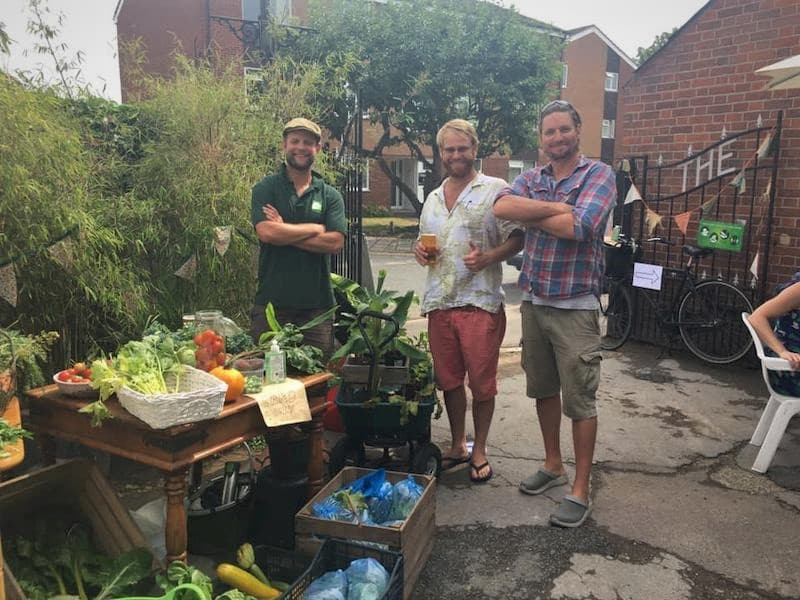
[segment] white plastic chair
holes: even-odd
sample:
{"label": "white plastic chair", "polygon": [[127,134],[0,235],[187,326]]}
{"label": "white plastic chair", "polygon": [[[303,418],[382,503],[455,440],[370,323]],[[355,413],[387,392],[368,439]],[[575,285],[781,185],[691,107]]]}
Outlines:
{"label": "white plastic chair", "polygon": [[762,366],[762,372],[770,397],[752,437],[749,443],[761,447],[751,468],[754,471],[762,473],[767,471],[790,420],[795,414],[800,413],[800,397],[783,395],[772,389],[767,371],[783,371],[792,370],[790,364],[784,359],[765,355],[763,344],[749,320],[749,313],[742,313],[742,318],[752,337],[757,354]]}

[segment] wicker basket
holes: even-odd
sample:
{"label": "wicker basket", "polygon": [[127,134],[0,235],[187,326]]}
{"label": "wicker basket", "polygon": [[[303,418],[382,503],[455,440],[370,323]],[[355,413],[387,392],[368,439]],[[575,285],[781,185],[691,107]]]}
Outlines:
{"label": "wicker basket", "polygon": [[[154,429],[162,429],[177,425],[201,421],[218,416],[222,411],[227,384],[206,372],[185,365],[178,392],[156,395],[145,395],[126,387],[119,390],[117,396],[121,406]],[[168,387],[174,383],[174,378],[168,375],[166,380]]]}

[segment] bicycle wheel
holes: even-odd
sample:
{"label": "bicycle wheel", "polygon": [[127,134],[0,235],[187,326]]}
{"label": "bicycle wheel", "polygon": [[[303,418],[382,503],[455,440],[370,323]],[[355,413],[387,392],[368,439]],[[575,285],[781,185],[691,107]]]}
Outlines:
{"label": "bicycle wheel", "polygon": [[603,287],[600,297],[600,312],[599,316],[601,340],[601,347],[605,350],[614,350],[620,347],[626,342],[630,335],[633,323],[633,306],[631,293],[626,284],[621,280],[604,276],[602,283]]}
{"label": "bicycle wheel", "polygon": [[682,339],[691,352],[704,361],[715,364],[726,364],[734,362],[744,356],[752,346],[752,339],[741,318],[741,312],[752,312],[753,308],[746,296],[737,288],[730,284],[720,281],[709,281],[701,283],[682,298],[678,313],[678,325]]}

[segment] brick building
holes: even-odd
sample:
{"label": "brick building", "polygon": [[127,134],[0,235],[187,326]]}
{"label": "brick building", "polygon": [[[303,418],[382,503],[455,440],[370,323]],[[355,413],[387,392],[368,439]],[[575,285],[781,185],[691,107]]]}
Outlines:
{"label": "brick building", "polygon": [[[204,57],[211,48],[222,55],[246,59],[262,47],[262,10],[266,7],[272,13],[267,16],[285,25],[302,26],[308,18],[308,0],[168,0],[118,0],[115,15],[119,45],[140,38],[147,55],[146,72],[169,76],[173,66],[173,53],[180,48],[182,53],[191,57]],[[596,27],[589,26],[569,31],[526,18],[533,30],[564,39],[562,82],[554,84],[560,97],[571,101],[581,113],[584,122],[582,130],[582,151],[588,156],[611,163],[620,153],[621,124],[618,88],[630,77],[635,64]],[[396,214],[414,214],[413,208],[377,165],[371,165],[364,180],[364,202],[366,206]],[[393,146],[384,151],[393,173],[422,197],[423,166],[405,147]],[[496,155],[482,159],[477,167],[486,174],[511,180],[524,170],[534,166],[537,157],[532,154],[508,157]],[[135,94],[125,53],[120,54],[120,75],[123,101],[129,101]],[[365,122],[365,147],[374,147],[370,140],[378,133]],[[257,61],[253,61],[243,74],[257,67]]]}
{"label": "brick building", "polygon": [[[743,282],[749,279],[750,261],[760,252],[759,289],[768,290],[800,269],[800,90],[772,91],[765,89],[766,79],[753,73],[757,69],[800,52],[800,4],[795,0],[710,0],[672,36],[668,43],[641,65],[622,89],[625,156],[647,155],[649,165],[692,159],[687,180],[687,165],[659,173],[658,189],[661,195],[689,190],[678,209],[661,208],[659,212],[692,210],[715,195],[720,197],[715,211],[720,220],[742,217],[748,222],[750,257],[745,263],[743,254],[725,253],[713,260],[732,265],[729,278]],[[783,118],[774,186],[767,186],[768,175],[755,176],[754,144],[738,143],[722,149],[724,144],[695,159],[693,155],[732,134],[753,129],[760,121],[766,127],[776,124],[780,110]],[[636,184],[651,191],[642,194],[651,205],[657,202],[654,179],[639,172]],[[729,184],[740,168],[746,170],[746,191],[738,196]],[[761,224],[769,222],[760,213],[772,196],[774,203],[771,232],[758,229]],[[666,219],[657,233],[675,235],[674,224]],[[686,238],[690,244],[698,221],[693,215]],[[747,195],[753,193],[752,211],[745,211]],[[711,186],[704,186],[706,179],[716,182]]]}

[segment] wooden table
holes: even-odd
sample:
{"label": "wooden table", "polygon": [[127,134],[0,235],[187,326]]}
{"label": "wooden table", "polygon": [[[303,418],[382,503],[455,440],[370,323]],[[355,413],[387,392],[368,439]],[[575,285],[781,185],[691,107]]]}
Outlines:
{"label": "wooden table", "polygon": [[[201,461],[259,435],[266,435],[268,440],[272,430],[266,427],[257,404],[251,397],[244,396],[225,405],[221,414],[214,419],[157,430],[152,428],[123,409],[113,396],[106,403],[114,419],[104,421],[102,427],[91,427],[90,416],[77,411],[91,401],[69,397],[60,393],[55,384],[27,391],[30,413],[25,422],[25,427],[35,432],[47,463],[55,462],[55,438],[67,440],[157,468],[163,473],[167,505],[165,535],[167,561],[187,559],[187,516],[185,504],[188,488],[189,468],[200,466]],[[312,497],[323,486],[323,418],[325,410],[326,383],[332,376],[329,372],[299,378],[305,385],[313,421],[300,425],[308,433],[310,449],[308,471],[309,485],[308,498]],[[193,479],[198,479],[196,469]]]}

